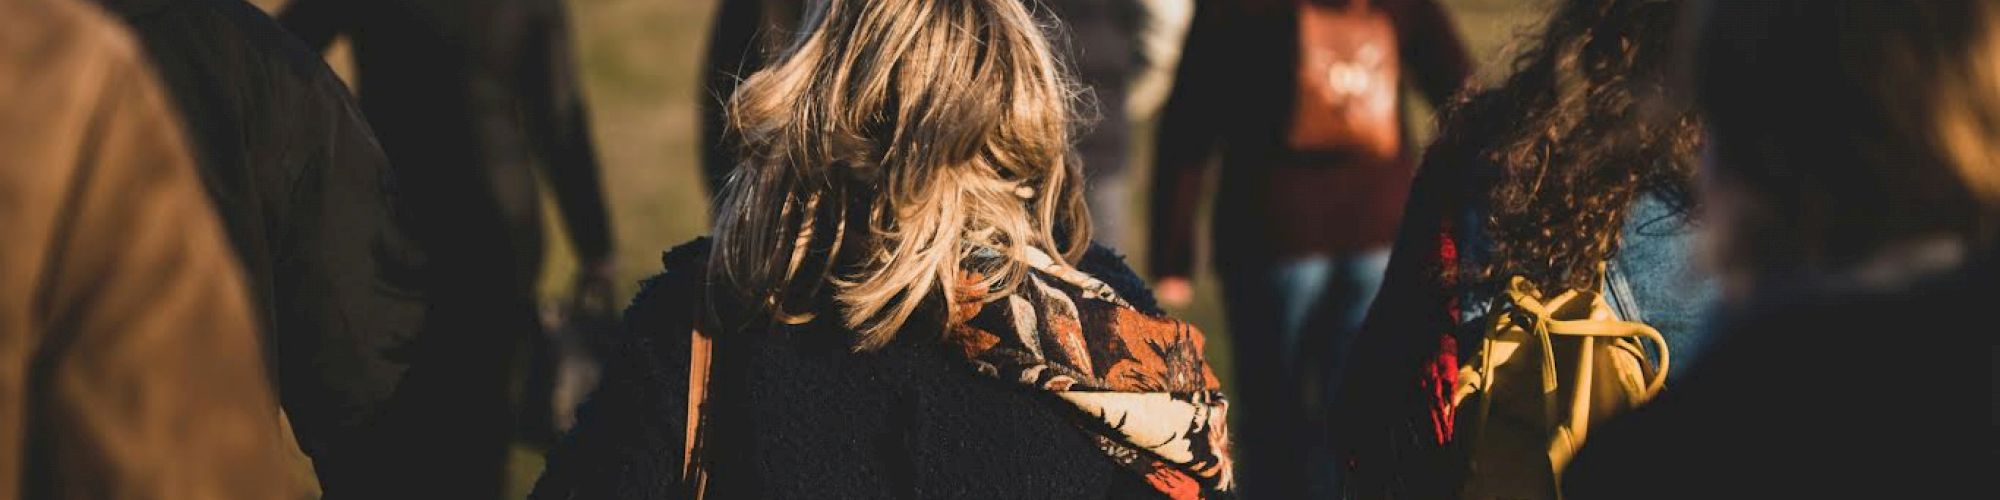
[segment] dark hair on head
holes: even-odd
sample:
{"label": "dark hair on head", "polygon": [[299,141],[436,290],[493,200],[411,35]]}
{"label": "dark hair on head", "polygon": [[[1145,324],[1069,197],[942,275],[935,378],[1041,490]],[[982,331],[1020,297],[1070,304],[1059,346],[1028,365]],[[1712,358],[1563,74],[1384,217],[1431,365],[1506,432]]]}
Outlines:
{"label": "dark hair on head", "polygon": [[1700,136],[1697,119],[1663,99],[1680,7],[1668,0],[1566,0],[1514,61],[1514,74],[1500,86],[1465,97],[1445,110],[1441,138],[1430,154],[1447,158],[1485,160],[1499,167],[1485,193],[1486,215],[1484,229],[1493,242],[1490,257],[1465,269],[1468,278],[1488,282],[1524,275],[1545,290],[1595,287],[1598,264],[1615,254],[1628,207],[1642,192],[1659,192],[1685,211],[1693,205],[1690,187]]}
{"label": "dark hair on head", "polygon": [[1732,214],[1740,221],[1724,239],[1722,263],[1745,276],[1763,276],[1832,271],[1867,260],[1884,248],[1917,238],[1951,236],[1975,247],[1991,245],[2000,211],[2000,7],[1991,1],[1773,0],[1704,4],[1696,47],[1695,98],[1711,119],[1713,182],[1741,194],[1751,205]]}

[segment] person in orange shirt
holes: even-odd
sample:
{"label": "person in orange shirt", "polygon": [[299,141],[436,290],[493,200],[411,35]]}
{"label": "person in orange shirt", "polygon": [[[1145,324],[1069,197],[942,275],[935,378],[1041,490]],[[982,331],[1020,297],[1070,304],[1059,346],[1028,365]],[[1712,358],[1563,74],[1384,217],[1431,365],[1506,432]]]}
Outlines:
{"label": "person in orange shirt", "polygon": [[1436,106],[1447,102],[1471,74],[1472,63],[1444,8],[1433,0],[1234,0],[1200,2],[1195,9],[1172,90],[1161,113],[1155,148],[1148,259],[1160,299],[1170,306],[1186,305],[1192,299],[1197,219],[1210,170],[1219,170],[1209,240],[1227,317],[1245,418],[1242,433],[1246,494],[1292,497],[1335,495],[1333,447],[1317,443],[1325,426],[1312,423],[1335,397],[1346,349],[1380,286],[1414,173],[1407,123],[1401,118],[1401,96],[1406,82]]}

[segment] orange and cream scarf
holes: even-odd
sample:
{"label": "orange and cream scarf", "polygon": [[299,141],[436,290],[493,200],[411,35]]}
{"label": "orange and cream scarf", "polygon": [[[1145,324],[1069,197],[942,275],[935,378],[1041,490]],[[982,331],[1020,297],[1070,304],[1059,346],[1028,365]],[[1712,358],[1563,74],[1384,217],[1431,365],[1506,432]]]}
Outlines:
{"label": "orange and cream scarf", "polygon": [[[1226,420],[1228,405],[1205,358],[1203,333],[1187,322],[1140,312],[1120,297],[1109,285],[1032,249],[1027,262],[1035,269],[1015,291],[1002,297],[985,290],[960,288],[952,314],[963,319],[947,335],[981,373],[1049,392],[1082,412],[1080,423],[1109,457],[1173,499],[1191,499],[1230,496],[1233,486]],[[963,283],[978,283],[978,274],[969,270]]]}

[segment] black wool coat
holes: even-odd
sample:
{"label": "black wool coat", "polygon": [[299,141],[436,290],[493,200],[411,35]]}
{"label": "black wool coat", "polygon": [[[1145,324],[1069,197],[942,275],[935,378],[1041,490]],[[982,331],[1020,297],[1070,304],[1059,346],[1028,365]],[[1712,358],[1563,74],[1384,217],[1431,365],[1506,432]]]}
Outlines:
{"label": "black wool coat", "polygon": [[[711,462],[710,498],[1159,498],[1159,493],[1106,457],[1060,402],[1045,394],[979,374],[933,332],[908,331],[879,351],[855,353],[848,332],[806,329],[797,331],[747,331],[715,335],[707,448]],[[626,313],[628,335],[614,351],[603,386],[582,411],[577,427],[552,454],[533,497],[542,500],[679,498],[686,401],[689,334],[700,299],[709,243],[699,240],[667,253],[664,273],[650,280]],[[1149,292],[1117,255],[1100,247],[1092,250],[1079,268],[1109,283],[1142,310],[1158,311]]]}

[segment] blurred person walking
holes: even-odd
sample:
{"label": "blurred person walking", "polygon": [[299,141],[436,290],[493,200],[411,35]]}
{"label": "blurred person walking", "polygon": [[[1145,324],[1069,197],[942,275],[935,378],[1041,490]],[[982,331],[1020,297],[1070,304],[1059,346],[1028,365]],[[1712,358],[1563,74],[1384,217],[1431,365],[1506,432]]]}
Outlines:
{"label": "blurred person walking", "polygon": [[0,251],[0,359],[0,423],[0,499],[306,499],[306,485],[288,469],[290,445],[258,350],[257,320],[240,271],[200,182],[170,105],[133,40],[113,20],[83,3],[60,0],[0,0],[0,150],[9,153],[0,166],[0,226],[6,234]]}
{"label": "blurred person walking", "polygon": [[1196,219],[1212,157],[1220,156],[1220,179],[1211,223],[1212,259],[1220,276],[1244,403],[1245,492],[1282,497],[1333,495],[1337,469],[1314,421],[1332,400],[1346,346],[1378,288],[1413,171],[1400,99],[1405,78],[1433,103],[1445,102],[1468,79],[1471,63],[1454,28],[1441,7],[1431,0],[1245,0],[1198,3],[1157,136],[1151,209],[1150,268],[1164,303],[1183,306],[1192,298]]}
{"label": "blurred person walking", "polygon": [[1138,77],[1151,63],[1143,45],[1143,37],[1149,21],[1148,5],[1143,0],[1042,0],[1042,4],[1068,29],[1067,41],[1058,45],[1064,49],[1064,60],[1070,61],[1081,84],[1090,89],[1096,122],[1083,130],[1075,145],[1086,179],[1085,191],[1095,240],[1111,248],[1123,248],[1136,242],[1136,221],[1131,214],[1135,202],[1130,155],[1133,119],[1129,114],[1128,98]]}
{"label": "blurred person walking", "polygon": [[1126,111],[1133,121],[1142,123],[1156,119],[1167,98],[1194,9],[1195,0],[1137,0],[1144,6],[1146,21],[1139,37],[1138,48],[1144,56],[1145,64],[1134,77],[1128,93]]}
{"label": "blurred person walking", "polygon": [[569,439],[555,452],[534,496],[541,499],[738,497],[927,498],[1213,498],[1233,492],[1225,402],[1205,361],[1203,334],[1186,323],[1163,316],[1138,278],[1109,250],[1092,246],[1081,171],[1069,146],[1074,90],[1042,28],[1050,23],[1016,0],[831,0],[805,24],[814,28],[792,48],[743,82],[730,101],[730,123],[745,162],[729,177],[715,219],[716,236],[668,252],[665,272],[648,282],[627,313],[629,340]]}
{"label": "blurred person walking", "polygon": [[378,431],[382,414],[408,368],[407,349],[425,322],[427,305],[420,283],[423,260],[398,213],[393,171],[344,84],[317,56],[256,7],[241,0],[96,0],[131,26],[173,98],[190,138],[196,165],[246,273],[280,399],[326,490],[339,499],[349,485],[369,480],[366,468],[397,450]]}
{"label": "blurred person walking", "polygon": [[[1478,409],[1460,408],[1461,388],[1491,390],[1491,385],[1468,385],[1491,370],[1477,364],[1489,325],[1519,312],[1510,295],[1524,284],[1544,301],[1571,290],[1597,294],[1620,320],[1647,324],[1661,332],[1671,353],[1670,380],[1677,380],[1708,343],[1702,324],[1717,298],[1716,278],[1697,264],[1694,177],[1700,130],[1696,116],[1670,104],[1665,95],[1681,3],[1664,0],[1572,0],[1561,3],[1514,61],[1514,73],[1498,87],[1472,94],[1444,110],[1442,133],[1427,154],[1412,193],[1387,280],[1353,352],[1340,428],[1351,460],[1349,493],[1362,498],[1467,496],[1468,434],[1484,420]],[[1482,491],[1516,486],[1553,493],[1545,477],[1562,468],[1533,455],[1507,466],[1489,465],[1480,470]]]}
{"label": "blurred person walking", "polygon": [[558,0],[449,1],[445,0],[296,0],[279,15],[280,21],[313,48],[324,49],[338,35],[353,40],[361,107],[398,172],[400,201],[412,215],[412,231],[430,262],[420,286],[432,309],[419,339],[405,351],[411,366],[382,425],[399,452],[379,459],[361,498],[492,498],[500,495],[514,421],[510,386],[514,385],[517,346],[541,338],[537,312],[537,288],[544,250],[538,174],[549,181],[580,266],[577,290],[609,289],[613,240],[575,63],[566,6]]}
{"label": "blurred person walking", "polygon": [[1981,413],[1978,398],[1993,399],[1986,371],[1995,364],[1990,310],[2000,288],[2000,76],[2000,5],[1981,1],[1766,0],[1704,3],[1692,49],[1694,99],[1710,125],[1702,178],[1708,227],[1728,302],[1707,360],[1657,401],[1597,432],[1564,477],[1566,498],[1679,498],[1741,496],[1944,498],[1965,496],[1987,488],[1995,464],[1991,439],[1974,437],[1993,423]]}

